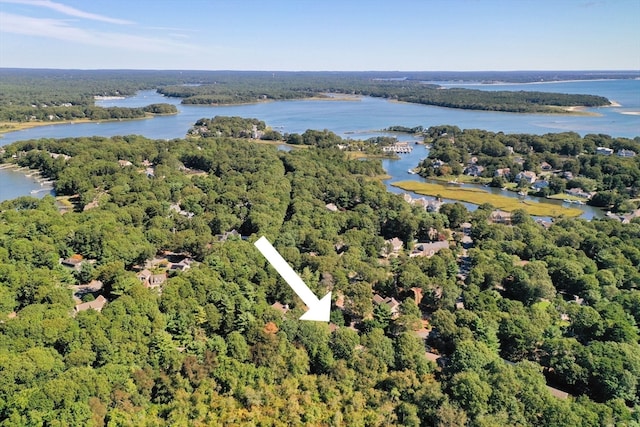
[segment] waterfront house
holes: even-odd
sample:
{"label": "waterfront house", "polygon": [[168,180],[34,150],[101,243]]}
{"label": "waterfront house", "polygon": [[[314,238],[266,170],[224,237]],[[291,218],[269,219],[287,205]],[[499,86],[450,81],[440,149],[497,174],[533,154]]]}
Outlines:
{"label": "waterfront house", "polygon": [[511,172],[510,168],[501,168],[496,170],[494,174],[494,177],[503,177],[507,179],[510,177],[511,173]]}
{"label": "waterfront house", "polygon": [[434,200],[429,200],[428,203],[425,208],[429,213],[439,212],[441,207],[443,204],[442,200],[438,199],[432,199]]}
{"label": "waterfront house", "polygon": [[576,188],[566,189],[565,193],[573,196],[586,198],[590,199],[592,197],[592,193],[587,192],[581,188],[580,187]]}
{"label": "waterfront house", "polygon": [[528,171],[524,171],[517,174],[514,180],[518,183],[523,181],[528,184],[532,184],[536,181],[537,177],[535,173],[536,172]]}
{"label": "waterfront house", "polygon": [[545,180],[538,180],[532,185],[532,189],[536,190],[534,191],[539,191],[545,188],[548,188],[549,186],[549,182]]}
{"label": "waterfront house", "polygon": [[479,176],[483,173],[484,169],[484,167],[476,164],[472,164],[466,168],[464,172],[466,175],[473,176]]}

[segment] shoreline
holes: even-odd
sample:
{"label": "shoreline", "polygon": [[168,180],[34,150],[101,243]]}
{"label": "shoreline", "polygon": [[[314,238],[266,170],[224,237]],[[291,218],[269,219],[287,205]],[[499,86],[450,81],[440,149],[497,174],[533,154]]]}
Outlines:
{"label": "shoreline", "polygon": [[144,117],[121,119],[113,119],[95,120],[83,118],[81,119],[66,120],[53,122],[35,121],[21,122],[0,122],[0,140],[5,133],[17,132],[33,128],[46,126],[65,125],[74,124],[97,123],[95,124],[122,121],[128,121],[152,119],[156,116],[162,116],[175,115],[178,113],[165,113],[159,114],[147,113]]}
{"label": "shoreline", "polygon": [[440,196],[445,199],[455,200],[478,205],[485,203],[491,203],[495,208],[510,212],[519,209],[525,209],[530,215],[548,217],[577,217],[582,215],[582,210],[575,208],[568,208],[544,202],[521,201],[508,197],[493,194],[477,188],[462,188],[458,187],[452,188],[445,185],[427,183],[412,181],[398,181],[390,184],[394,187],[424,195],[433,197]]}

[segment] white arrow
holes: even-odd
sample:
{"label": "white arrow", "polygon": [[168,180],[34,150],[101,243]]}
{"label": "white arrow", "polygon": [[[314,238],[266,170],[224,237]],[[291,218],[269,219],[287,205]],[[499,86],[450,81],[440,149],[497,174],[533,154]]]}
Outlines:
{"label": "white arrow", "polygon": [[323,321],[328,322],[330,319],[330,314],[331,292],[327,293],[320,301],[299,276],[282,257],[266,238],[262,235],[254,244],[263,255],[287,283],[309,308],[307,312],[300,317],[301,320]]}

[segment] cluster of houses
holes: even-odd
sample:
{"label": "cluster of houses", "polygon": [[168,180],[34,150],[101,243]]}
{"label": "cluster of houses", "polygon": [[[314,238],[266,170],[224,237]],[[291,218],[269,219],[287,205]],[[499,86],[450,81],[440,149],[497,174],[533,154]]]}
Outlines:
{"label": "cluster of houses", "polygon": [[621,222],[624,224],[629,224],[632,220],[636,218],[640,218],[640,209],[636,209],[635,211],[621,215],[615,213],[609,212],[606,213],[606,217],[610,219],[613,219]]}
{"label": "cluster of houses", "polygon": [[[194,262],[192,258],[185,254],[170,252],[165,252],[146,262],[143,267],[138,267],[136,276],[146,288],[160,290],[160,287],[165,283],[171,272],[178,271],[185,271],[192,267]],[[103,283],[98,280],[93,280],[86,284],[71,286],[73,293],[73,297],[76,304],[73,311],[73,316],[82,311],[91,310],[101,311],[108,302],[107,298],[102,294],[103,288]],[[93,264],[96,260],[88,260],[77,253],[67,258],[59,260],[60,265],[74,271],[81,271],[83,263]],[[95,299],[89,301],[83,302],[83,299],[87,294],[96,295]]]}
{"label": "cluster of houses", "polygon": [[[532,171],[525,170],[518,173],[512,177],[512,173],[510,168],[504,168],[496,169],[494,173],[494,177],[501,177],[508,181],[512,180],[519,184],[525,184],[530,187],[533,191],[538,192],[550,186],[548,178],[552,173],[566,180],[570,180],[574,178],[572,172],[568,171],[556,171],[548,162],[541,162],[539,166],[541,171],[539,175]],[[587,199],[591,199],[596,192],[588,192],[581,188],[566,189],[565,193],[569,195]],[[484,172],[485,168],[472,162],[464,170],[465,174],[472,176],[479,176]],[[628,150],[619,150],[622,151],[630,151]]]}
{"label": "cluster of houses", "polygon": [[440,209],[444,202],[439,199],[428,199],[424,197],[414,199],[410,194],[404,192],[403,198],[406,202],[412,205],[421,207],[428,212],[439,212]]}
{"label": "cluster of houses", "polygon": [[[142,165],[144,168],[143,172],[148,176],[146,177],[154,177],[155,175],[155,171],[153,165],[149,160],[145,159],[142,163]],[[131,162],[127,160],[121,159],[119,160],[118,161],[118,165],[123,168],[127,167],[131,167],[135,165]]]}
{"label": "cluster of houses", "polygon": [[[624,149],[621,149],[617,150],[616,155],[620,157],[635,157],[636,155],[635,151]],[[613,155],[614,151],[613,149],[605,147],[597,147],[596,152],[597,153],[595,154],[608,156]]]}

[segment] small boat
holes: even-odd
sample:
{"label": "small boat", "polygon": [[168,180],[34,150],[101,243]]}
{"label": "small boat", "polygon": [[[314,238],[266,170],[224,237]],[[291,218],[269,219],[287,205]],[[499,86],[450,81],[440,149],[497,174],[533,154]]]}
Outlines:
{"label": "small boat", "polygon": [[578,204],[581,205],[585,205],[585,202],[579,200],[575,202]]}
{"label": "small boat", "polygon": [[568,199],[564,199],[563,202],[566,203],[572,203],[572,201]]}
{"label": "small boat", "polygon": [[408,169],[408,173],[411,174],[416,174],[416,172],[412,169]]}
{"label": "small boat", "polygon": [[461,187],[462,183],[457,181],[457,179],[453,180],[451,180],[447,182],[447,184],[454,185],[460,185]]}
{"label": "small boat", "polygon": [[527,192],[523,191],[521,191],[517,193],[518,195],[523,196],[527,196]]}

